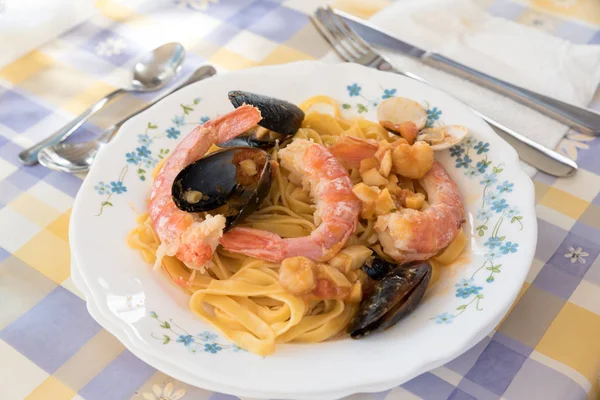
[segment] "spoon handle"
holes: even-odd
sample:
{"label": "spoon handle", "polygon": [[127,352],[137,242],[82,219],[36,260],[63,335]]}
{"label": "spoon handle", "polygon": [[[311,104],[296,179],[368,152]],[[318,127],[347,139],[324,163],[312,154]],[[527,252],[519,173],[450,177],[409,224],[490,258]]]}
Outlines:
{"label": "spoon handle", "polygon": [[73,120],[56,132],[50,136],[27,149],[22,151],[19,155],[19,159],[23,165],[35,165],[38,161],[38,152],[45,147],[53,145],[58,143],[65,139],[69,136],[88,120],[94,114],[108,103],[113,98],[126,92],[128,90],[120,88],[110,93],[98,101]]}
{"label": "spoon handle", "polygon": [[116,134],[122,125],[126,122],[154,105],[168,96],[185,87],[191,84],[202,80],[211,77],[216,74],[216,70],[210,65],[206,65],[199,68],[183,82],[178,85],[155,100],[141,108],[132,114],[124,118],[104,131],[96,140],[103,143],[108,143]]}

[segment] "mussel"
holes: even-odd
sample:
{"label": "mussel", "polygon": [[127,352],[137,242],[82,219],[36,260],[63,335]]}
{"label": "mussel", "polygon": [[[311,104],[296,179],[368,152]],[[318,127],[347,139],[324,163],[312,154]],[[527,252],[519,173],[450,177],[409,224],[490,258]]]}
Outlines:
{"label": "mussel", "polygon": [[[259,148],[268,148],[273,147],[277,139],[281,141],[291,135],[295,134],[301,126],[304,116],[304,112],[297,106],[286,101],[258,94],[237,90],[228,92],[229,101],[237,108],[244,104],[248,104],[256,107],[261,111],[262,119],[258,125],[265,129],[251,130],[246,134],[217,145],[223,148],[235,146],[247,146]],[[271,135],[271,133],[276,133],[276,135]],[[266,135],[260,135],[266,132]]]}
{"label": "mussel", "polygon": [[362,268],[371,279],[377,281],[381,280],[384,277],[392,270],[398,265],[389,262],[377,256],[374,257],[370,257],[365,263]]}
{"label": "mussel", "polygon": [[432,266],[427,262],[418,262],[402,265],[391,264],[379,258],[375,258],[368,267],[363,268],[374,281],[372,289],[366,296],[361,303],[358,311],[347,327],[347,332],[355,339],[363,337],[373,332],[380,331],[392,326],[415,309],[421,300],[428,285],[432,272]]}
{"label": "mussel", "polygon": [[216,210],[226,217],[226,230],[231,228],[240,222],[258,208],[269,193],[271,182],[271,166],[269,154],[263,150],[249,147],[233,147],[212,153],[189,165],[180,172],[175,179],[172,188],[172,198],[179,209],[189,212],[203,212]]}
{"label": "mussel", "polygon": [[[266,149],[272,148],[275,144],[275,139],[277,138],[281,135],[273,135],[269,131],[263,136],[257,135],[257,133],[261,127],[251,129],[244,134],[221,143],[216,145],[221,148],[239,147],[241,146],[246,147],[250,147]],[[273,136],[275,136],[274,140]]]}

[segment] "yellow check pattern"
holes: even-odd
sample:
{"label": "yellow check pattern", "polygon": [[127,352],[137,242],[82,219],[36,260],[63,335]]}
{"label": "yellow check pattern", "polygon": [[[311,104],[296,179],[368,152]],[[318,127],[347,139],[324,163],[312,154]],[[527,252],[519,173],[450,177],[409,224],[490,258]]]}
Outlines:
{"label": "yellow check pattern", "polygon": [[[130,64],[143,52],[169,40],[185,44],[188,54],[184,72],[190,72],[203,63],[212,63],[221,71],[320,58],[330,50],[305,17],[323,2],[319,0],[212,0],[204,10],[194,9],[203,1],[179,0],[153,7],[141,2],[138,8],[128,8],[125,1],[99,0],[99,15],[0,70],[0,305],[0,399],[104,400],[109,399],[224,399],[228,396],[191,387],[160,373],[134,357],[115,338],[100,328],[88,315],[83,301],[71,281],[68,230],[71,205],[82,178],[49,171],[40,166],[25,168],[18,163],[15,154],[61,126],[100,97],[127,82]],[[560,144],[560,151],[579,161],[582,168],[574,178],[555,179],[540,173],[535,177],[537,210],[540,231],[538,248],[532,268],[518,300],[495,331],[460,358],[390,391],[352,397],[358,399],[599,399],[600,345],[600,183],[599,140],[571,132]],[[596,0],[480,0],[491,13],[565,37],[577,43],[600,44],[600,2]],[[79,133],[81,140],[92,136],[152,98],[145,96],[128,96],[109,105]],[[388,0],[335,0],[333,6],[366,18],[390,4]],[[257,7],[262,10],[260,15],[251,14]],[[600,109],[600,98],[591,106]]]}

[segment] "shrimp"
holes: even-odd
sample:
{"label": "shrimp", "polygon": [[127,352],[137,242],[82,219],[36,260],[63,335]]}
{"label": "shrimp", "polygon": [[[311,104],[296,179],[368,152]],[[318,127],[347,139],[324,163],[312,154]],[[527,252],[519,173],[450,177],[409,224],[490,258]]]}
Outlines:
{"label": "shrimp", "polygon": [[434,161],[434,155],[430,145],[424,142],[419,141],[412,145],[402,138],[399,138],[391,144],[385,141],[379,143],[375,140],[358,138],[349,136],[341,137],[336,143],[329,148],[333,155],[337,157],[347,168],[358,168],[361,160],[373,157],[378,157],[378,149],[386,150],[387,147],[391,147],[393,168],[394,173],[412,179],[419,179],[423,177],[431,167]]}
{"label": "shrimp", "polygon": [[227,114],[206,123],[196,128],[178,145],[167,159],[154,181],[148,207],[150,218],[161,243],[157,251],[157,259],[154,267],[159,268],[163,255],[175,256],[190,268],[195,269],[202,269],[211,259],[225,226],[225,217],[221,215],[212,216],[208,215],[204,218],[194,213],[189,213],[178,209],[172,199],[172,185],[177,175],[183,168],[202,157],[208,151],[212,144],[226,141],[243,133],[256,125],[262,119],[260,111],[256,108],[248,105],[244,105]]}
{"label": "shrimp", "polygon": [[[457,235],[464,220],[464,209],[458,188],[440,164],[434,161],[433,154],[429,145],[423,142],[418,142],[411,146],[402,139],[391,143],[394,173],[413,179],[420,178],[419,183],[427,191],[429,207],[421,211],[408,208],[378,216],[374,227],[385,253],[399,262],[428,259],[452,242]],[[379,145],[376,141],[343,136],[337,143],[330,148],[331,152],[351,168],[359,166],[361,160],[374,157],[380,147],[389,146],[386,141]]]}
{"label": "shrimp", "polygon": [[352,191],[352,185],[349,175],[336,158],[323,146],[304,139],[297,139],[279,152],[282,166],[290,172],[289,180],[309,190],[316,204],[315,217],[322,222],[309,236],[297,238],[282,238],[276,234],[251,228],[237,227],[226,233],[221,240],[221,244],[226,250],[273,262],[281,262],[285,259],[296,256],[303,256],[315,261],[327,261],[341,250],[357,226],[361,203]]}
{"label": "shrimp", "polygon": [[419,181],[427,193],[429,205],[425,210],[421,211],[405,208],[389,214],[378,216],[375,227],[384,252],[400,263],[428,259],[450,244],[458,234],[464,219],[464,209],[459,190],[442,166],[438,162],[434,162],[428,173]]}

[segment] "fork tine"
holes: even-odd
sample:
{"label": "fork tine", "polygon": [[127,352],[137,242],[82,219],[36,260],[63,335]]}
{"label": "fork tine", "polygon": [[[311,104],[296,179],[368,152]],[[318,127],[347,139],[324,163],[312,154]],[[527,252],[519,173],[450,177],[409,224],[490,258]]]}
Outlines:
{"label": "fork tine", "polygon": [[333,9],[329,6],[320,8],[327,17],[333,26],[335,26],[337,34],[351,47],[358,53],[359,57],[372,50],[369,47],[361,46],[362,43],[356,40],[357,34],[353,32],[351,28],[347,26],[345,22],[333,12]]}
{"label": "fork tine", "polygon": [[349,40],[357,46],[362,53],[373,51],[373,47],[369,44],[361,37],[356,33],[354,29],[349,26],[340,16],[338,16],[330,6],[326,6],[327,8],[328,15],[330,15],[332,20],[334,20],[336,24]]}
{"label": "fork tine", "polygon": [[351,61],[351,57],[342,51],[344,50],[339,49],[337,43],[337,39],[333,37],[330,31],[320,21],[313,17],[309,15],[309,19],[312,23],[319,33],[332,48],[339,57],[345,61]]}
{"label": "fork tine", "polygon": [[362,54],[356,52],[348,43],[348,40],[338,27],[329,16],[324,8],[320,7],[316,10],[315,15],[321,24],[327,28],[330,34],[335,40],[338,46],[344,49],[344,52],[350,55],[348,62],[349,61],[354,61],[359,58]]}

